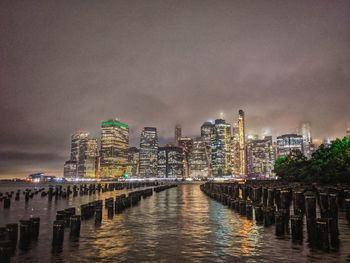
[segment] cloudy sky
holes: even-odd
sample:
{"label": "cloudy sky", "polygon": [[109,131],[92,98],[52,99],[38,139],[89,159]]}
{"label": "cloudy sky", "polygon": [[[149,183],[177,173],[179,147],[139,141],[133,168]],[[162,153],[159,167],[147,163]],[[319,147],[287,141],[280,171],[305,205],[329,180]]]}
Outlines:
{"label": "cloudy sky", "polygon": [[266,129],[273,135],[295,131],[301,122],[310,121],[314,138],[343,136],[350,116],[349,104],[350,94],[350,1],[268,1],[198,0],[80,1],[25,1],[3,0],[0,5],[0,177],[23,176],[31,172],[41,171],[62,176],[64,160],[68,159],[70,148],[70,135],[77,130],[89,130],[93,136],[100,136],[100,122],[116,116],[131,127],[130,141],[132,145],[137,145],[141,128],[145,126],[157,126],[162,143],[172,139],[175,123],[181,123],[184,135],[193,136],[199,135],[199,127],[205,120],[217,118],[222,111],[225,119],[232,122],[241,107],[246,113],[248,133],[260,133]]}

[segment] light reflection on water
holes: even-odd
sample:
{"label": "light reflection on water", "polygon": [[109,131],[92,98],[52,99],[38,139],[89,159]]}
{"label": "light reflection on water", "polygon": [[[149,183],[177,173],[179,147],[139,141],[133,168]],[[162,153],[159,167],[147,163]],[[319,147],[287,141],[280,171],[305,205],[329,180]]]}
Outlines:
{"label": "light reflection on water", "polygon": [[[66,232],[64,246],[61,252],[51,253],[52,223],[55,216],[55,211],[70,206],[75,206],[93,200],[94,196],[85,196],[74,199],[54,201],[48,206],[47,198],[35,197],[26,207],[23,201],[14,202],[10,212],[0,210],[1,225],[10,222],[17,222],[20,218],[38,214],[42,219],[39,240],[29,252],[18,252],[15,258],[15,262],[153,262],[268,262],[344,262],[350,252],[349,229],[343,217],[339,220],[341,231],[341,247],[340,252],[327,254],[309,250],[306,243],[302,245],[292,245],[289,237],[277,239],[274,233],[274,227],[265,228],[239,215],[232,210],[209,198],[201,192],[198,184],[184,184],[174,188],[161,192],[141,201],[139,205],[127,210],[111,219],[107,218],[106,210],[104,211],[102,225],[97,228],[92,220],[82,222],[81,236],[79,242],[73,242],[68,239],[69,232]],[[100,195],[103,199],[117,194],[113,192]]]}

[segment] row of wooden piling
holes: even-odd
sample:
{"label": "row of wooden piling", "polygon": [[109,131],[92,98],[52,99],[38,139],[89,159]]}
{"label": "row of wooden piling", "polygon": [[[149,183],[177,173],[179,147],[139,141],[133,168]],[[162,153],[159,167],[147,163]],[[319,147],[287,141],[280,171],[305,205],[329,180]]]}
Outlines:
{"label": "row of wooden piling", "polygon": [[[153,195],[153,189],[157,192],[173,187],[173,185],[159,185],[159,182],[138,182],[136,183],[111,183],[102,185],[100,184],[83,184],[79,186],[73,185],[73,188],[68,185],[66,190],[59,185],[55,187],[50,186],[47,192],[43,187],[36,190],[26,189],[23,193],[26,201],[41,192],[41,196],[48,196],[50,200],[57,198],[67,198],[71,193],[74,197],[78,195],[89,195],[104,192],[126,189],[132,189],[142,187],[155,187],[129,192],[127,196],[125,194],[116,196],[115,202],[113,198],[105,198],[105,206],[108,211],[108,218],[113,218],[115,213],[120,213],[127,208],[135,205],[143,198]],[[56,219],[53,223],[52,247],[56,249],[61,247],[63,243],[65,229],[70,229],[70,239],[74,241],[79,239],[82,220],[87,220],[94,217],[96,226],[102,223],[102,208],[103,200],[97,200],[80,206],[80,215],[76,215],[76,208],[72,207],[61,210],[56,212]],[[20,220],[18,224],[8,224],[4,227],[0,227],[0,262],[10,262],[10,258],[15,252],[17,245],[19,239],[19,249],[28,251],[33,241],[38,240],[40,227],[40,217],[32,217],[27,220]],[[4,201],[4,209],[11,208],[8,203],[14,195],[16,201],[20,199],[21,192],[19,189],[16,193],[12,192],[0,193],[1,201]]]}
{"label": "row of wooden piling", "polygon": [[[75,216],[75,210],[69,208],[61,211],[57,211],[56,220],[53,226],[53,236],[52,247],[62,247],[64,238],[64,229],[70,226],[70,239],[79,239],[81,220],[88,220],[94,218],[94,222],[96,226],[102,225],[103,200],[97,200],[80,206],[80,216]],[[153,194],[153,191],[158,192],[177,186],[174,184],[169,185],[163,185],[152,188],[129,192],[128,194],[117,195],[115,198],[111,197],[104,199],[104,206],[107,211],[108,218],[111,219],[117,214],[122,213],[126,209],[137,205],[141,200],[141,198],[145,199]]]}
{"label": "row of wooden piling", "polygon": [[[46,197],[47,195],[49,201],[53,200],[69,198],[72,194],[73,197],[98,194],[117,190],[138,188],[143,187],[147,187],[156,186],[159,184],[156,180],[155,182],[144,182],[122,183],[118,182],[116,183],[107,183],[103,184],[99,183],[75,185],[69,185],[65,188],[61,185],[55,185],[57,186],[50,185],[45,192],[45,188],[35,189],[36,190],[29,189],[25,189],[22,193],[24,197],[26,203],[36,195],[41,194],[41,197]],[[4,193],[0,192],[0,202],[3,202],[4,209],[9,209],[11,206],[11,201],[14,195],[15,196],[14,200],[18,202],[21,198],[21,190],[17,190],[16,192],[13,191]]]}
{"label": "row of wooden piling", "polygon": [[[209,182],[200,186],[202,191],[214,199],[230,207],[243,216],[250,220],[255,220],[257,224],[260,224],[268,227],[275,224],[275,230],[276,236],[282,236],[290,233],[294,243],[303,243],[303,233],[304,217],[306,222],[307,232],[307,238],[308,242],[311,247],[321,249],[325,251],[336,250],[339,248],[339,244],[338,213],[339,207],[345,209],[348,222],[350,223],[350,195],[348,189],[338,189],[313,186],[294,185],[282,184],[278,182],[267,182],[261,183],[253,182],[249,182],[245,184],[233,183],[217,183]],[[319,208],[319,218],[317,215],[317,204]]]}
{"label": "row of wooden piling", "polygon": [[[21,190],[17,190],[15,193],[14,191],[2,193],[0,191],[0,202],[3,202],[3,208],[5,209],[9,209],[11,206],[11,200],[13,197],[14,195],[14,200],[17,201],[19,201],[21,196]],[[31,189],[27,189],[22,193],[24,196],[24,200],[27,202],[35,196],[44,190],[44,188],[40,188],[33,191]]]}

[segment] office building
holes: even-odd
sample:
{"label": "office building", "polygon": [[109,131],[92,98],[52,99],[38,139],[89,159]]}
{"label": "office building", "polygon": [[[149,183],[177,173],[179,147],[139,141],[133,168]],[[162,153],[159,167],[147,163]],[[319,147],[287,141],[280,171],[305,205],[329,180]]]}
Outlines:
{"label": "office building", "polygon": [[178,146],[183,148],[184,160],[184,175],[185,177],[189,177],[189,157],[192,151],[193,147],[193,139],[189,137],[182,137],[178,139]]}
{"label": "office building", "polygon": [[96,178],[96,168],[97,146],[97,140],[89,137],[89,133],[85,132],[77,132],[71,136],[71,149],[70,160],[66,161],[64,165],[64,177],[75,178],[82,178],[86,177],[91,178]]}
{"label": "office building", "polygon": [[200,136],[199,138],[195,138],[193,141],[193,145],[191,153],[189,155],[189,177],[196,178],[204,178],[209,176],[209,158],[208,148],[206,143]]}
{"label": "office building", "polygon": [[183,148],[181,147],[171,145],[167,145],[164,147],[159,147],[158,152],[158,177],[163,178],[181,178],[184,176],[183,161]]}
{"label": "office building", "polygon": [[235,176],[239,176],[240,174],[240,166],[241,168],[240,161],[240,151],[239,138],[239,134],[238,123],[234,121],[232,129],[231,144],[231,164],[232,174]]}
{"label": "office building", "polygon": [[138,148],[134,147],[131,147],[127,149],[127,154],[128,158],[127,163],[127,172],[129,176],[138,176],[139,174],[139,161],[140,151]]}
{"label": "office building", "polygon": [[85,138],[81,140],[80,139],[79,154],[79,159],[77,167],[78,173],[78,177],[81,178],[85,177],[86,178],[95,178],[96,174],[95,173],[96,167],[97,145],[97,140],[92,138]]}
{"label": "office building", "polygon": [[178,141],[182,136],[182,130],[181,125],[177,124],[175,127],[175,145],[178,145]]}
{"label": "office building", "polygon": [[75,161],[69,160],[65,162],[64,167],[64,177],[69,178],[76,178],[77,176],[77,162]]}
{"label": "office building", "polygon": [[201,137],[204,142],[208,144],[206,145],[211,145],[211,138],[212,132],[214,125],[210,122],[205,122],[201,127]]}
{"label": "office building", "polygon": [[275,159],[273,145],[271,135],[262,139],[251,139],[247,141],[247,172],[250,177],[261,178],[274,178],[273,169]]}
{"label": "office building", "polygon": [[240,175],[243,176],[241,175],[245,176],[246,174],[246,156],[245,137],[245,115],[243,110],[239,110],[238,125],[239,142],[239,146],[240,170]]}
{"label": "office building", "polygon": [[232,173],[231,166],[231,125],[227,123],[222,119],[216,119],[212,130],[211,141],[211,152],[212,172],[214,176],[218,176],[229,175]]}
{"label": "office building", "polygon": [[303,123],[301,126],[301,134],[303,138],[303,153],[309,160],[311,157],[312,153],[310,147],[312,143],[311,131],[310,124],[308,123]]}
{"label": "office building", "polygon": [[100,165],[101,169],[100,174],[101,178],[105,178],[118,177],[122,176],[126,173],[127,167],[127,149],[129,145],[129,126],[117,120],[110,120],[108,121],[102,122],[101,129],[101,134]]}
{"label": "office building", "polygon": [[156,177],[157,175],[158,148],[158,140],[157,129],[154,127],[144,127],[141,133],[140,142],[140,157],[139,161],[140,163],[139,167],[140,171],[140,176],[143,177]]}
{"label": "office building", "polygon": [[298,150],[303,153],[303,138],[301,135],[293,134],[285,134],[287,135],[282,135],[277,137],[277,158],[285,156],[287,156],[293,151]]}

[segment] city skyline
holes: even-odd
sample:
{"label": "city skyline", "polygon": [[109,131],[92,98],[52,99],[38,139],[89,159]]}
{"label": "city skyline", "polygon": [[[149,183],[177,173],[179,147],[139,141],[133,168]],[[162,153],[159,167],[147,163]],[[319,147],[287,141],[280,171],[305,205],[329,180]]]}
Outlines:
{"label": "city skyline", "polygon": [[157,127],[160,145],[174,138],[174,124],[181,124],[183,136],[196,137],[200,134],[200,126],[209,119],[214,120],[224,113],[223,118],[230,123],[237,110],[242,108],[246,114],[246,135],[266,133],[275,136],[296,132],[302,122],[310,122],[313,138],[338,137],[345,135],[350,114],[348,106],[350,73],[349,44],[350,5],[349,1],[304,1],[296,4],[258,1],[253,4],[232,1],[213,4],[209,1],[189,1],[185,3],[166,1],[124,3],[120,2],[99,3],[99,1],[70,3],[66,2],[31,2],[1,1],[0,6],[0,59],[0,110],[2,114],[2,123],[0,127],[0,178],[23,177],[33,172],[42,171],[52,174],[62,174],[62,165],[69,155],[70,136],[78,130],[88,131],[92,137],[100,138],[99,124],[105,119],[117,117],[130,125],[130,146],[138,146],[140,130],[146,126]]}

